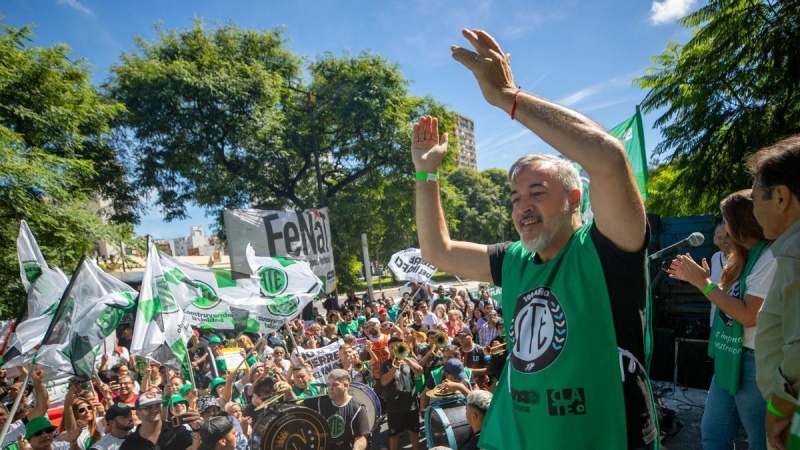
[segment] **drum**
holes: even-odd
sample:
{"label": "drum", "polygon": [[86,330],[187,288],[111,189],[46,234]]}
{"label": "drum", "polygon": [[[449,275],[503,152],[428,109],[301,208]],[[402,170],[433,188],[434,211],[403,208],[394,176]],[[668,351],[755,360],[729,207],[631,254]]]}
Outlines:
{"label": "drum", "polygon": [[461,448],[467,441],[471,433],[471,429],[466,417],[466,403],[464,397],[459,397],[454,399],[441,401],[435,405],[426,408],[424,420],[426,432],[426,440],[428,448],[432,448],[436,446],[444,446],[454,449]]}
{"label": "drum", "polygon": [[350,384],[348,392],[352,397],[365,406],[369,422],[370,430],[374,430],[376,423],[380,424],[378,420],[382,413],[382,407],[379,398],[371,388],[366,385],[361,383],[354,382]]}
{"label": "drum", "polygon": [[326,421],[320,414],[311,409],[291,404],[276,404],[264,410],[262,414],[254,421],[250,442],[250,450],[294,449],[301,450],[324,450],[328,448],[329,433]]}

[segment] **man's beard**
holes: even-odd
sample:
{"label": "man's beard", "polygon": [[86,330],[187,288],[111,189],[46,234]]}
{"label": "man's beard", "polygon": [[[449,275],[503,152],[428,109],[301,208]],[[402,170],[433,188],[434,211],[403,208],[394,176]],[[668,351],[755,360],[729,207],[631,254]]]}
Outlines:
{"label": "man's beard", "polygon": [[569,203],[566,199],[559,214],[557,217],[553,217],[547,224],[542,217],[542,230],[539,235],[529,240],[520,240],[522,247],[532,253],[536,253],[548,247],[552,242],[563,220],[571,222],[572,219],[569,208]]}

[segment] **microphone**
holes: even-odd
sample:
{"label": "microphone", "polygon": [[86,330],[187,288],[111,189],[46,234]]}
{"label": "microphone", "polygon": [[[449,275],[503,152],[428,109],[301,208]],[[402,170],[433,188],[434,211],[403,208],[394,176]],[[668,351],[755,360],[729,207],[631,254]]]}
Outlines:
{"label": "microphone", "polygon": [[704,242],[704,235],[699,232],[693,232],[690,236],[659,251],[649,256],[651,261],[660,259],[673,254],[687,247],[696,247],[700,245]]}

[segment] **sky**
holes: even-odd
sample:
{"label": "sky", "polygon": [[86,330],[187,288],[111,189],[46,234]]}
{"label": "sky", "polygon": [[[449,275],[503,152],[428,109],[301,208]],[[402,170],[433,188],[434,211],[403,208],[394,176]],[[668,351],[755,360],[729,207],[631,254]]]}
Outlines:
{"label": "sky", "polygon": [[[92,79],[98,85],[109,77],[109,68],[118,62],[122,53],[133,51],[135,35],[152,42],[156,25],[169,29],[188,29],[197,18],[209,27],[226,22],[254,30],[282,29],[290,50],[311,60],[326,51],[341,56],[371,52],[399,65],[406,79],[410,80],[409,93],[416,96],[428,95],[474,121],[478,169],[507,168],[521,155],[533,152],[556,153],[535,135],[484,100],[472,74],[451,57],[451,45],[470,47],[459,31],[464,28],[486,30],[496,38],[505,53],[510,53],[515,83],[527,91],[582,112],[609,129],[633,115],[646,92],[633,85],[633,80],[646,74],[653,56],[661,54],[670,40],[685,44],[691,33],[677,23],[679,18],[701,7],[696,0],[460,0],[456,1],[292,0],[161,0],[112,1],[104,0],[6,0],[0,3],[0,16],[6,16],[2,23],[12,26],[34,25],[34,45],[45,46],[63,42],[73,49],[72,58],[85,58],[93,68]],[[152,205],[136,228],[136,234],[165,238],[188,236],[190,225],[202,225],[210,235],[212,221],[200,207],[189,207],[190,219],[166,223],[157,207]],[[659,116],[658,112],[643,116],[648,157],[662,137],[652,125]]]}

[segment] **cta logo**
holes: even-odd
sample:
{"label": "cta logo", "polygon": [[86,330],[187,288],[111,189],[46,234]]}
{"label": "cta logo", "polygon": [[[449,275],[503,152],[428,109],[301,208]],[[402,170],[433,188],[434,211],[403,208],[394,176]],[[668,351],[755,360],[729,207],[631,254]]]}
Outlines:
{"label": "cta logo", "polygon": [[556,360],[566,345],[567,333],[567,318],[558,300],[549,287],[538,287],[519,296],[517,302],[510,332],[513,342],[513,347],[510,356],[514,370],[525,373],[533,373],[543,370]]}
{"label": "cta logo", "polygon": [[548,398],[549,414],[553,416],[582,415],[586,414],[586,410],[584,388],[569,388],[560,390],[548,390],[547,393]]}

